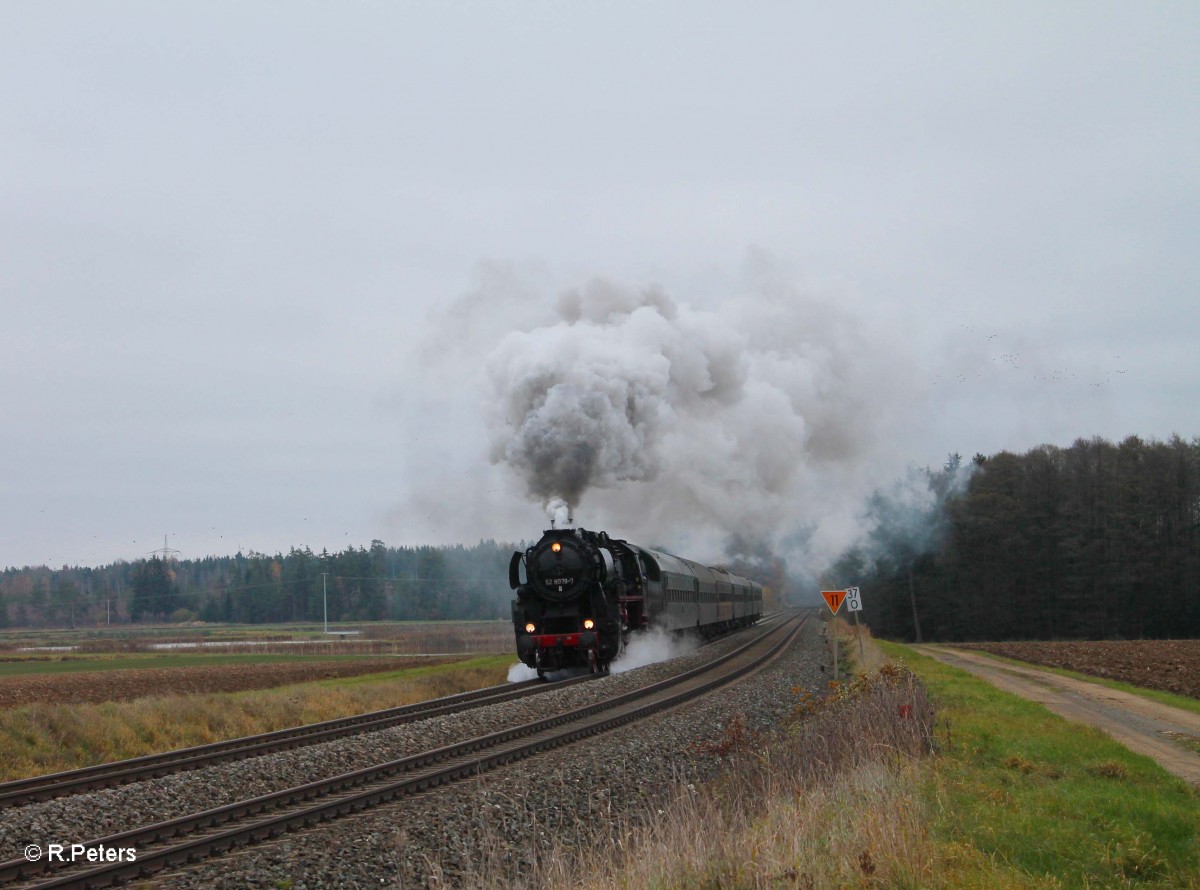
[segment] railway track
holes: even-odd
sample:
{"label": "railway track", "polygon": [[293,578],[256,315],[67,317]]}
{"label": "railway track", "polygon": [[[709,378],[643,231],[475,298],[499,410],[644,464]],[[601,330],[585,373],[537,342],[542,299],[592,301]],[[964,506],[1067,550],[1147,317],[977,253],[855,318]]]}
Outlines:
{"label": "railway track", "polygon": [[83,842],[82,850],[136,850],[136,860],[80,865],[19,861],[0,863],[0,885],[18,881],[22,887],[87,887],[106,886],[179,866],[295,830],[416,794],[654,714],[728,683],[769,663],[794,639],[805,619],[796,615],[726,655],[673,678],[578,709],[427,752],[165,822]]}
{"label": "railway track", "polygon": [[138,781],[332,740],[343,737],[385,729],[389,727],[534,695],[551,689],[595,679],[588,675],[551,684],[536,680],[490,687],[413,704],[260,734],[24,779],[0,783],[0,809]]}

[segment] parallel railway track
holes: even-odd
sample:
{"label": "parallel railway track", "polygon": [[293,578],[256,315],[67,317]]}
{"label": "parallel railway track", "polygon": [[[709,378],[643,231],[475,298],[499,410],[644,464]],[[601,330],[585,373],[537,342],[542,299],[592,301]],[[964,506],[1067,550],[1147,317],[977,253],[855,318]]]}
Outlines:
{"label": "parallel railway track", "polygon": [[393,726],[516,699],[594,678],[589,675],[551,684],[536,680],[491,687],[427,701],[271,732],[29,778],[0,784],[0,809],[128,783],[323,742],[343,737],[380,730]]}
{"label": "parallel railway track", "polygon": [[575,710],[449,746],[184,817],[84,842],[84,849],[136,849],[136,861],[65,867],[43,861],[33,864],[20,860],[0,864],[0,883],[19,882],[24,886],[51,888],[106,886],[179,866],[252,843],[418,793],[643,718],[706,693],[762,667],[777,656],[794,638],[806,619],[795,616],[721,658],[673,678]]}

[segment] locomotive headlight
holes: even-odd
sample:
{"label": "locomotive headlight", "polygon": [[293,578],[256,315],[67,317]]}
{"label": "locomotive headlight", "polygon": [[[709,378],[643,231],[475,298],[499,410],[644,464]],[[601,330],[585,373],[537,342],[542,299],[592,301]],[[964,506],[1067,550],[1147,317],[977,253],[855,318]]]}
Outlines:
{"label": "locomotive headlight", "polygon": [[583,624],[584,629],[589,630],[594,629],[594,622],[592,618],[584,619]]}
{"label": "locomotive headlight", "polygon": [[552,552],[557,553],[561,552],[562,546],[560,542],[555,541],[551,544],[551,548]]}
{"label": "locomotive headlight", "polygon": [[530,622],[525,625],[525,631],[530,634],[534,633],[536,627],[534,623]]}

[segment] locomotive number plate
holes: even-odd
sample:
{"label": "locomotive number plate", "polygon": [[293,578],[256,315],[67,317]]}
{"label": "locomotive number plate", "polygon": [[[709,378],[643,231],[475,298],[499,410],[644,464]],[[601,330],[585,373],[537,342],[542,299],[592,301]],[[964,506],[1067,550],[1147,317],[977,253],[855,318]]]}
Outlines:
{"label": "locomotive number plate", "polygon": [[573,584],[576,579],[568,577],[564,577],[562,578],[555,578],[545,579],[544,583],[551,585],[559,585],[564,586]]}

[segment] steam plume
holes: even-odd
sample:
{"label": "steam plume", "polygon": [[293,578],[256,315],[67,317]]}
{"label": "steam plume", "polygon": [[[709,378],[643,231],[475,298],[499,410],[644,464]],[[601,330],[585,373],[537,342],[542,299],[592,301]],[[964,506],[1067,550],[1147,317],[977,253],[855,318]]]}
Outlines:
{"label": "steam plume", "polygon": [[765,274],[720,306],[696,307],[673,299],[658,287],[636,289],[597,279],[533,310],[487,355],[491,460],[514,471],[529,496],[542,504],[554,522],[586,510],[591,526],[610,525],[714,559],[736,532],[789,549],[838,551],[853,538],[856,509],[876,476],[865,472],[877,459],[907,369],[904,362],[849,313],[816,302]]}

